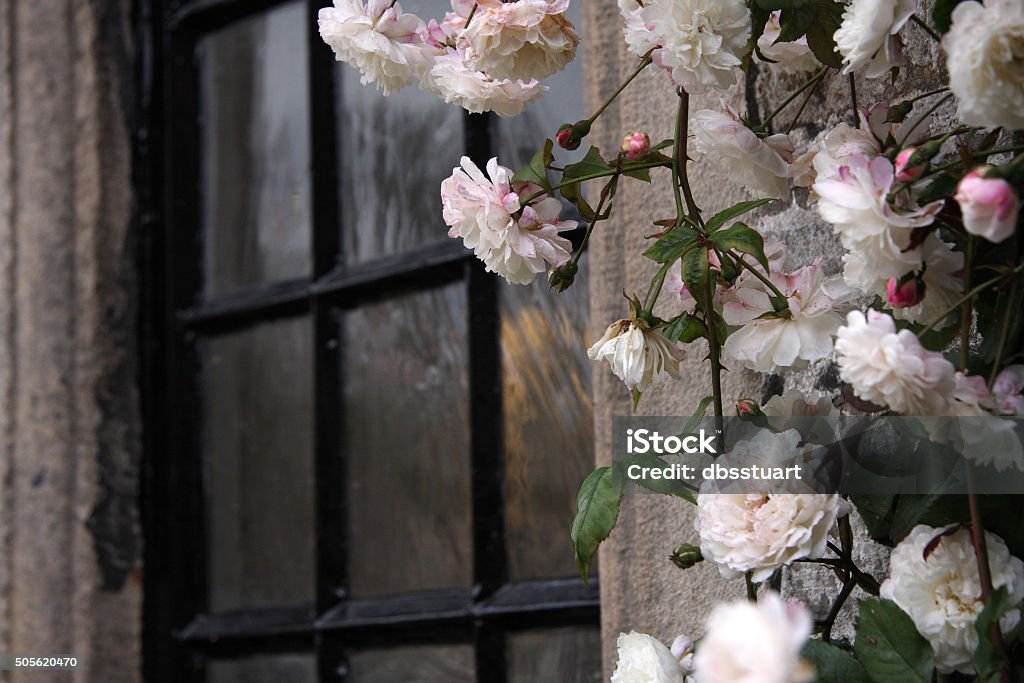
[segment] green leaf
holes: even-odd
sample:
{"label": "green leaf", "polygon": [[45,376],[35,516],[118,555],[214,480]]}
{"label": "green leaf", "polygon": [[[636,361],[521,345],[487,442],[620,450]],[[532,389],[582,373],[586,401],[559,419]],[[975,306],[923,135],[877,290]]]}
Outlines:
{"label": "green leaf", "polygon": [[609,536],[617,521],[624,484],[619,468],[609,467],[601,467],[589,475],[582,484],[577,499],[577,511],[570,532],[578,569],[584,581],[588,582],[590,564],[599,544]]}
{"label": "green leaf", "polygon": [[794,42],[805,35],[809,27],[818,18],[819,10],[818,6],[805,7],[801,6],[782,10],[780,17],[780,34],[774,43]]}
{"label": "green leaf", "polygon": [[936,0],[932,12],[932,20],[936,31],[941,34],[948,32],[951,26],[951,15],[956,6],[964,0]]}
{"label": "green leaf", "polygon": [[711,235],[712,243],[724,251],[735,250],[753,256],[766,272],[769,270],[768,260],[764,252],[764,239],[759,233],[743,223],[738,222],[727,229],[717,231]]}
{"label": "green leaf", "polygon": [[581,183],[577,182],[561,187],[559,191],[564,198],[575,206],[583,219],[588,222],[593,221],[596,216],[596,212],[585,199],[582,195],[581,190]]}
{"label": "green leaf", "polygon": [[978,617],[975,625],[979,638],[979,643],[973,655],[973,660],[977,671],[980,677],[997,670],[1005,664],[1005,659],[993,642],[992,637],[993,628],[998,628],[998,622],[1015,605],[1011,603],[1010,596],[1005,585],[994,590],[984,608]]}
{"label": "green leaf", "polygon": [[638,465],[645,468],[663,468],[670,465],[655,455],[637,455],[615,461],[615,465],[620,471],[620,475],[624,481],[633,481],[639,486],[652,492],[680,497],[696,505],[696,499],[694,495],[694,488],[683,480],[669,479],[653,479],[647,478],[632,480],[628,478],[628,470],[631,465]]}
{"label": "green leaf", "polygon": [[855,648],[858,658],[874,683],[931,683],[934,666],[931,646],[917,631],[910,617],[891,601],[878,599],[866,599],[861,602],[857,620]]}
{"label": "green leaf", "polygon": [[690,435],[704,417],[705,417],[707,409],[714,399],[714,395],[710,395],[703,398],[699,403],[694,413],[684,425],[680,435]]}
{"label": "green leaf", "polygon": [[687,250],[681,257],[682,278],[690,292],[697,296],[703,292],[708,281],[709,271],[708,249],[700,246]]}
{"label": "green leaf", "polygon": [[706,224],[706,229],[709,233],[715,231],[729,221],[752,210],[770,202],[775,200],[769,198],[760,199],[742,202],[725,209],[709,218]]}
{"label": "green leaf", "polygon": [[659,239],[649,248],[644,252],[644,256],[662,264],[674,261],[696,245],[697,235],[691,228],[684,226],[678,226]]}
{"label": "green leaf", "polygon": [[836,50],[836,46],[833,36],[841,23],[844,5],[837,2],[823,5],[815,22],[808,27],[806,34],[808,46],[817,59],[823,64],[831,67],[838,68],[842,66],[842,57]]}
{"label": "green leaf", "polygon": [[628,170],[624,170],[623,174],[629,177],[641,180],[650,184],[651,181],[650,168],[640,168],[640,169]]}
{"label": "green leaf", "polygon": [[591,146],[584,158],[579,162],[566,166],[563,172],[563,181],[573,180],[571,179],[602,173],[613,169],[602,157],[597,147]]}
{"label": "green leaf", "polygon": [[813,663],[816,669],[818,683],[869,683],[870,679],[866,671],[849,652],[838,647],[813,638],[807,642],[802,652],[802,656]]}
{"label": "green leaf", "polygon": [[702,322],[698,319],[691,315],[684,313],[671,322],[667,327],[662,330],[664,336],[672,342],[690,343],[706,335],[706,331]]}
{"label": "green leaf", "polygon": [[537,151],[528,165],[517,170],[513,176],[512,181],[532,183],[550,191],[552,187],[547,175],[547,168],[553,161],[553,141],[547,138],[543,147]]}

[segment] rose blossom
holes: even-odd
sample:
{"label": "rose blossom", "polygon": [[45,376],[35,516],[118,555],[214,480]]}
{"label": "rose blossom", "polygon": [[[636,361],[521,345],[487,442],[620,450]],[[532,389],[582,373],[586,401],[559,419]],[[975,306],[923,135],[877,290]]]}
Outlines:
{"label": "rose blossom", "polygon": [[361,84],[375,83],[386,96],[409,84],[413,77],[425,67],[424,22],[418,17],[409,13],[403,13],[400,5],[391,6],[390,0],[370,0],[366,4],[361,0],[335,0],[334,6],[321,9],[318,16],[319,31],[322,38],[334,51],[338,60],[345,62],[361,70]]}
{"label": "rose blossom", "polygon": [[776,198],[789,197],[788,162],[792,160],[793,148],[788,136],[781,134],[773,135],[763,140],[747,127],[730,111],[723,113],[707,110],[700,110],[691,115],[690,120],[697,147],[706,157],[724,166],[732,179],[759,194]]}
{"label": "rose blossom", "polygon": [[907,329],[897,332],[893,318],[883,313],[869,309],[867,317],[859,311],[849,312],[846,326],[838,328],[836,347],[841,379],[852,386],[857,396],[867,401],[884,405],[903,415],[941,415],[949,406],[949,397],[954,387],[954,368],[941,354],[925,349],[914,334]]}
{"label": "rose blossom", "polygon": [[526,81],[494,78],[469,66],[464,50],[450,50],[436,58],[432,67],[421,82],[423,88],[441,96],[446,103],[459,105],[473,114],[493,111],[501,117],[511,117],[520,114],[528,103],[540,97],[548,88],[536,80]]}
{"label": "rose blossom", "polygon": [[984,238],[995,243],[1003,242],[1015,233],[1020,204],[1012,186],[1002,178],[986,178],[985,175],[991,167],[979,167],[970,172],[959,182],[955,196],[961,210],[965,229],[970,233]]}
{"label": "rose blossom", "polygon": [[670,378],[679,379],[680,351],[658,329],[650,328],[642,321],[623,319],[610,324],[603,336],[587,351],[591,360],[607,360],[613,373],[631,390],[645,391],[649,386],[657,386]]}
{"label": "rose blossom", "polygon": [[953,10],[951,28],[943,38],[942,46],[947,55],[946,65],[949,73],[949,87],[957,98],[960,118],[963,123],[974,126],[999,126],[1011,129],[1024,129],[1024,71],[1021,67],[1021,57],[1024,53],[1024,4],[1017,0],[985,0],[985,2],[962,2]]}
{"label": "rose blossom", "polygon": [[[975,622],[984,607],[975,554],[968,529],[961,528],[948,535],[943,535],[952,528],[940,529],[918,524],[892,552],[890,559],[890,574],[879,590],[881,597],[891,600],[910,616],[919,632],[930,642],[935,656],[936,669],[944,673],[955,671],[974,673],[972,656],[978,644]],[[1011,556],[1004,541],[996,535],[985,532],[993,585],[997,587],[1005,586],[1009,592],[1010,604],[1015,605],[1024,600],[1024,562]],[[1020,612],[1015,607],[1000,619],[1000,628],[1005,632],[1020,622]],[[937,545],[926,555],[929,544],[937,538]]]}
{"label": "rose blossom", "polygon": [[761,317],[774,310],[770,299],[774,295],[759,279],[744,276],[723,299],[722,314],[727,324],[741,327],[729,335],[723,347],[723,356],[757,371],[769,372],[788,367],[805,367],[808,362],[826,358],[832,354],[832,337],[843,321],[840,310],[853,292],[841,282],[841,278],[825,278],[819,261],[788,274],[774,270],[768,275],[773,284],[787,299],[787,309],[778,317]]}
{"label": "rose blossom", "polygon": [[545,78],[562,69],[574,58],[579,39],[572,24],[563,16],[569,5],[569,0],[517,0],[513,2],[502,2],[498,0],[480,0],[472,21],[459,37],[459,46],[466,49],[469,68],[487,73],[490,78],[526,81]]}
{"label": "rose blossom", "polygon": [[[714,493],[718,485],[709,479],[702,486],[698,500],[695,527],[699,535],[701,552],[706,559],[717,563],[723,577],[732,579],[750,571],[754,582],[764,581],[777,569],[800,559],[822,557],[825,552],[829,534],[837,519],[848,510],[837,494],[797,493]],[[765,430],[759,431],[751,440],[738,442],[729,451],[728,460],[772,468],[799,464],[812,455],[816,447],[812,445],[800,445],[801,435],[795,428],[778,434]]]}
{"label": "rose blossom", "polygon": [[558,233],[576,228],[576,221],[559,221],[561,205],[557,199],[547,197],[528,206],[522,206],[521,199],[541,189],[529,184],[511,185],[512,171],[502,166],[493,157],[487,164],[487,176],[467,157],[462,157],[461,164],[441,186],[444,221],[450,226],[449,237],[462,238],[466,247],[474,250],[477,257],[484,261],[489,271],[498,273],[514,284],[529,284],[537,274],[545,272],[548,263],[559,267],[569,259],[572,244]]}
{"label": "rose blossom", "polygon": [[696,683],[804,683],[814,680],[814,668],[806,661],[801,659],[800,653],[812,631],[813,622],[808,610],[798,603],[786,603],[774,592],[769,591],[760,596],[756,604],[746,600],[717,605],[709,615],[704,638],[700,641],[694,660]]}
{"label": "rose blossom", "polygon": [[819,62],[811,51],[804,35],[795,41],[785,42],[776,42],[781,34],[781,26],[780,21],[781,11],[777,10],[771,13],[762,33],[757,42],[758,49],[764,57],[777,63],[779,67],[795,71],[811,71],[819,68]]}
{"label": "rose blossom", "polygon": [[845,66],[842,73],[848,73],[866,67],[865,75],[872,78],[880,76],[899,64],[900,42],[896,35],[917,9],[917,0],[854,0],[846,7],[841,24],[834,34],[836,50],[842,54]]}
{"label": "rose blossom", "polygon": [[655,64],[670,71],[673,82],[696,95],[710,89],[724,89],[735,84],[751,34],[750,12],[744,0],[651,0],[645,3],[638,16],[643,26],[654,35],[652,41],[658,45],[652,56]]}
{"label": "rose blossom", "polygon": [[611,683],[683,683],[685,674],[681,664],[669,649],[658,640],[646,634],[632,631],[628,634],[620,633],[617,640],[617,661],[615,670],[611,678]]}

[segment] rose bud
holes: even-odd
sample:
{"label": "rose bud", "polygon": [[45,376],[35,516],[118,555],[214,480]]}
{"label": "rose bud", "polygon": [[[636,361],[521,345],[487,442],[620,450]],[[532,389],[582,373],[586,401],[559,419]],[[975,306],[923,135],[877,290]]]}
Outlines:
{"label": "rose bud", "polygon": [[578,265],[571,260],[561,266],[550,270],[548,274],[548,281],[550,286],[558,292],[562,292],[569,288],[573,283],[578,270]]}
{"label": "rose bud", "polygon": [[650,154],[651,148],[650,138],[647,134],[639,132],[634,132],[625,136],[622,141],[621,151],[627,160],[636,162],[645,158]]}
{"label": "rose bud", "polygon": [[704,559],[699,547],[685,543],[680,545],[675,549],[670,557],[671,561],[678,567],[682,569],[687,569],[693,567]]}
{"label": "rose bud", "polygon": [[556,134],[556,143],[563,149],[572,151],[579,148],[583,139],[590,133],[592,123],[589,120],[585,119],[572,124],[568,123],[563,124],[558,130]]}
{"label": "rose bud", "polygon": [[926,165],[921,165],[911,166],[910,162],[917,149],[913,148],[906,148],[899,152],[895,160],[895,177],[897,181],[905,183],[910,183],[915,181],[922,176],[926,169]]}
{"label": "rose bud", "polygon": [[752,399],[740,399],[736,405],[736,411],[738,416],[743,417],[754,417],[764,415],[758,403]]}
{"label": "rose bud", "polygon": [[886,298],[890,306],[895,309],[912,307],[921,302],[925,294],[925,284],[915,273],[909,273],[901,278],[891,277],[887,283],[886,288]]}
{"label": "rose bud", "polygon": [[955,197],[961,209],[965,229],[970,233],[984,238],[994,243],[999,243],[1012,236],[1015,230],[1019,212],[1020,202],[1010,184],[1002,178],[985,176],[993,169],[987,166],[974,169],[959,182]]}

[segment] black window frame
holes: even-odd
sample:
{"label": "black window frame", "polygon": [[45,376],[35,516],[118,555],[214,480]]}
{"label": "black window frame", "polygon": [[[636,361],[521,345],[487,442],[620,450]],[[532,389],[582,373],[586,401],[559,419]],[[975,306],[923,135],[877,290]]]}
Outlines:
{"label": "black window frame", "polygon": [[[213,0],[200,7],[178,0],[135,0],[139,106],[135,137],[135,179],[138,201],[140,284],[141,383],[145,432],[142,505],[145,538],[144,573],[143,667],[146,683],[190,683],[204,680],[205,660],[277,653],[316,653],[319,681],[346,681],[346,650],[427,643],[472,644],[479,682],[502,683],[506,680],[506,634],[521,629],[599,625],[598,585],[573,578],[509,583],[506,555],[499,293],[497,279],[454,240],[349,266],[342,259],[335,59],[317,36],[316,14],[328,0],[303,0],[308,23],[312,186],[312,276],[250,288],[235,294],[203,301],[200,242],[199,67],[195,48],[202,36],[296,0]],[[351,598],[346,594],[348,559],[345,487],[346,455],[342,430],[343,374],[339,317],[344,311],[384,299],[462,281],[467,290],[473,562],[473,587],[371,598]],[[316,589],[314,605],[208,614],[200,432],[198,339],[247,329],[257,323],[309,315],[314,328]],[[466,153],[481,165],[491,156],[493,117],[465,114],[464,134]]]}

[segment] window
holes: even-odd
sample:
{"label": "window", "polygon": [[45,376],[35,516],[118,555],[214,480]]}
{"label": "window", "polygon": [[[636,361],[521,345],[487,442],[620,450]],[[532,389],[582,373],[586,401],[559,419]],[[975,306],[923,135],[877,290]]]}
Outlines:
{"label": "window", "polygon": [[[575,490],[591,468],[589,370],[585,357],[586,289],[580,285],[555,300],[545,283],[515,288],[490,275],[459,243],[444,238],[437,188],[464,152],[483,163],[496,148],[509,166],[530,153],[515,146],[522,126],[551,130],[582,113],[580,73],[557,76],[548,99],[514,122],[467,115],[411,89],[386,100],[367,88],[320,43],[316,28],[317,2],[250,0],[139,3],[144,110],[137,151],[143,236],[146,450],[145,676],[150,683],[599,681],[600,675],[597,587],[576,579],[566,532]],[[439,0],[406,0],[407,9],[437,16],[445,7]],[[549,372],[557,364],[577,372]]]}

